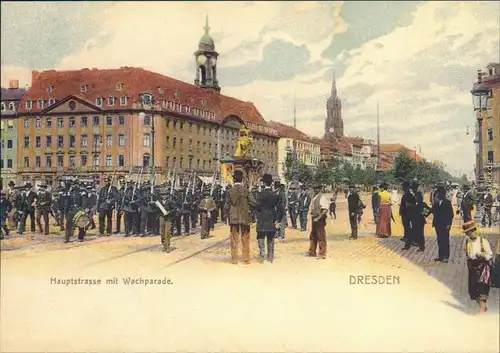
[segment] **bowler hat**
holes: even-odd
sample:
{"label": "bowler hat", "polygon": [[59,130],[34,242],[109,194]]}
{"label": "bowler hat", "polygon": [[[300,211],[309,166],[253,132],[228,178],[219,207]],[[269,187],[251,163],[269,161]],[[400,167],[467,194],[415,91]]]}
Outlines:
{"label": "bowler hat", "polygon": [[15,183],[12,181],[11,180],[8,184],[8,186],[15,186]]}
{"label": "bowler hat", "polygon": [[28,181],[25,185],[25,187],[30,188],[32,187],[32,184],[29,182]]}
{"label": "bowler hat", "polygon": [[273,182],[272,175],[270,174],[264,174],[262,177],[262,182],[266,184],[271,184]]}

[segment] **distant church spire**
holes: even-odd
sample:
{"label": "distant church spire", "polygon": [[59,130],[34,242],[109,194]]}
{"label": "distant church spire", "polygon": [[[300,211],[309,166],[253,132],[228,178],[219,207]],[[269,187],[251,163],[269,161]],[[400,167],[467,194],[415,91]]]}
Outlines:
{"label": "distant church spire", "polygon": [[331,97],[336,97],[337,95],[336,80],[335,73],[333,73],[332,87],[331,90]]}
{"label": "distant church spire", "polygon": [[332,141],[336,138],[340,138],[344,136],[344,129],[342,115],[342,108],[341,101],[337,95],[336,80],[334,72],[332,83],[331,94],[327,101],[326,107],[327,109],[327,117],[325,121],[325,133],[324,138],[328,140]]}

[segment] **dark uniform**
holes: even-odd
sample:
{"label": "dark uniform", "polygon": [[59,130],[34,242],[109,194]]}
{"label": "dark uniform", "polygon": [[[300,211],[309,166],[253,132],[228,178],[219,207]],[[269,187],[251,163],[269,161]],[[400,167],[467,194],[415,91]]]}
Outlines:
{"label": "dark uniform", "polygon": [[33,191],[31,183],[27,183],[25,186],[26,190],[22,192],[21,206],[20,210],[22,213],[19,229],[19,234],[22,235],[25,231],[27,218],[29,215],[30,219],[31,232],[35,233],[35,203],[37,198],[37,194]]}
{"label": "dark uniform", "polygon": [[298,204],[298,199],[297,194],[295,188],[290,188],[288,198],[288,212],[290,217],[291,223],[293,229],[297,229]]}
{"label": "dark uniform", "polygon": [[[68,211],[66,214],[66,218],[65,237],[64,242],[67,244],[74,233],[74,229],[76,226],[74,223],[75,216],[79,211],[83,211],[88,213],[88,195],[86,190],[75,182],[70,191],[70,197]],[[83,241],[86,234],[86,229],[83,227],[78,227],[78,240]]]}
{"label": "dark uniform", "polygon": [[461,208],[463,220],[464,223],[468,222],[473,219],[472,218],[472,210],[474,206],[474,199],[472,191],[468,185],[464,185],[463,187],[465,192],[461,202]]}
{"label": "dark uniform", "polygon": [[451,201],[446,198],[444,185],[439,185],[436,193],[434,197],[431,212],[434,215],[432,224],[435,229],[437,235],[438,251],[438,257],[434,260],[437,261],[448,262],[450,254],[450,230],[453,222],[454,214]]}
{"label": "dark uniform", "polygon": [[190,233],[190,220],[192,204],[194,200],[193,196],[187,191],[186,192],[182,205],[182,219],[184,227],[184,231],[185,235],[189,235]]}
{"label": "dark uniform", "polygon": [[162,244],[165,252],[171,252],[172,221],[175,216],[176,210],[175,204],[171,201],[173,200],[172,196],[167,188],[163,188],[158,190],[156,194],[156,199],[162,206],[166,212],[165,215],[157,206],[156,211],[159,218],[159,228],[161,239]]}
{"label": "dark uniform", "polygon": [[116,209],[117,210],[116,215],[116,229],[115,234],[117,234],[121,233],[121,225],[124,212],[123,210],[124,202],[123,203],[125,192],[127,188],[124,178],[119,180],[120,187],[118,190],[118,197]]}
{"label": "dark uniform", "polygon": [[[106,185],[100,189],[98,202],[99,220],[99,235],[102,236],[105,234],[107,236],[111,235],[112,231],[112,219],[113,211],[118,201],[118,192],[115,186],[110,185],[111,179],[109,176],[106,180]],[[104,225],[106,220],[106,226]]]}
{"label": "dark uniform", "polygon": [[[46,185],[40,185],[39,187],[40,189],[37,195],[36,206],[36,221],[40,232],[47,236],[49,233],[49,215],[52,202],[52,195],[46,189]],[[43,217],[44,227],[42,230],[41,219]]]}
{"label": "dark uniform", "polygon": [[360,198],[358,193],[354,185],[351,185],[349,194],[347,198],[348,203],[349,221],[351,229],[351,239],[358,239],[358,215],[360,203]]}
{"label": "dark uniform", "polygon": [[413,197],[408,197],[407,205],[409,212],[409,219],[411,227],[410,237],[405,243],[404,251],[408,249],[414,244],[420,248],[417,250],[421,252],[425,250],[425,244],[424,229],[426,222],[424,214],[425,205],[422,193],[418,189],[418,183],[414,182],[411,185],[411,196]]}
{"label": "dark uniform", "polygon": [[410,191],[410,182],[406,181],[402,183],[403,194],[400,203],[399,210],[399,214],[401,218],[404,230],[404,234],[402,240],[406,242],[406,240],[410,239],[411,226],[410,221],[410,214],[411,206],[414,202],[414,198]]}

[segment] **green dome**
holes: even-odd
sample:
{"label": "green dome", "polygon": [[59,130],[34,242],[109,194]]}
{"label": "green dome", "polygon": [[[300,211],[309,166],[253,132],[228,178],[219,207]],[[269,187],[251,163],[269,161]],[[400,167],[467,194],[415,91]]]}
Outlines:
{"label": "green dome", "polygon": [[214,46],[214,41],[208,33],[204,35],[203,36],[199,41],[199,45],[203,45]]}

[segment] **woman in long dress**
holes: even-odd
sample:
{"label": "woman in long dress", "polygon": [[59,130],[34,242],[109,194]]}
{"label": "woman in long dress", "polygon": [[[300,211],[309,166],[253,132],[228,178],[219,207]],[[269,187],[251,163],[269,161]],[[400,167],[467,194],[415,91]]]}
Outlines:
{"label": "woman in long dress", "polygon": [[387,183],[382,183],[380,186],[381,191],[379,193],[380,206],[379,207],[379,214],[376,234],[378,237],[385,238],[391,236],[391,230],[392,208],[392,195],[388,191],[388,187],[389,187]]}
{"label": "woman in long dress", "polygon": [[468,290],[470,299],[477,302],[479,307],[479,314],[485,313],[487,310],[487,306],[486,306],[489,294],[491,282],[491,267],[490,262],[493,256],[492,250],[488,240],[478,235],[476,223],[472,220],[463,224],[462,228],[467,237],[465,245],[465,249],[467,258],[468,274]]}

